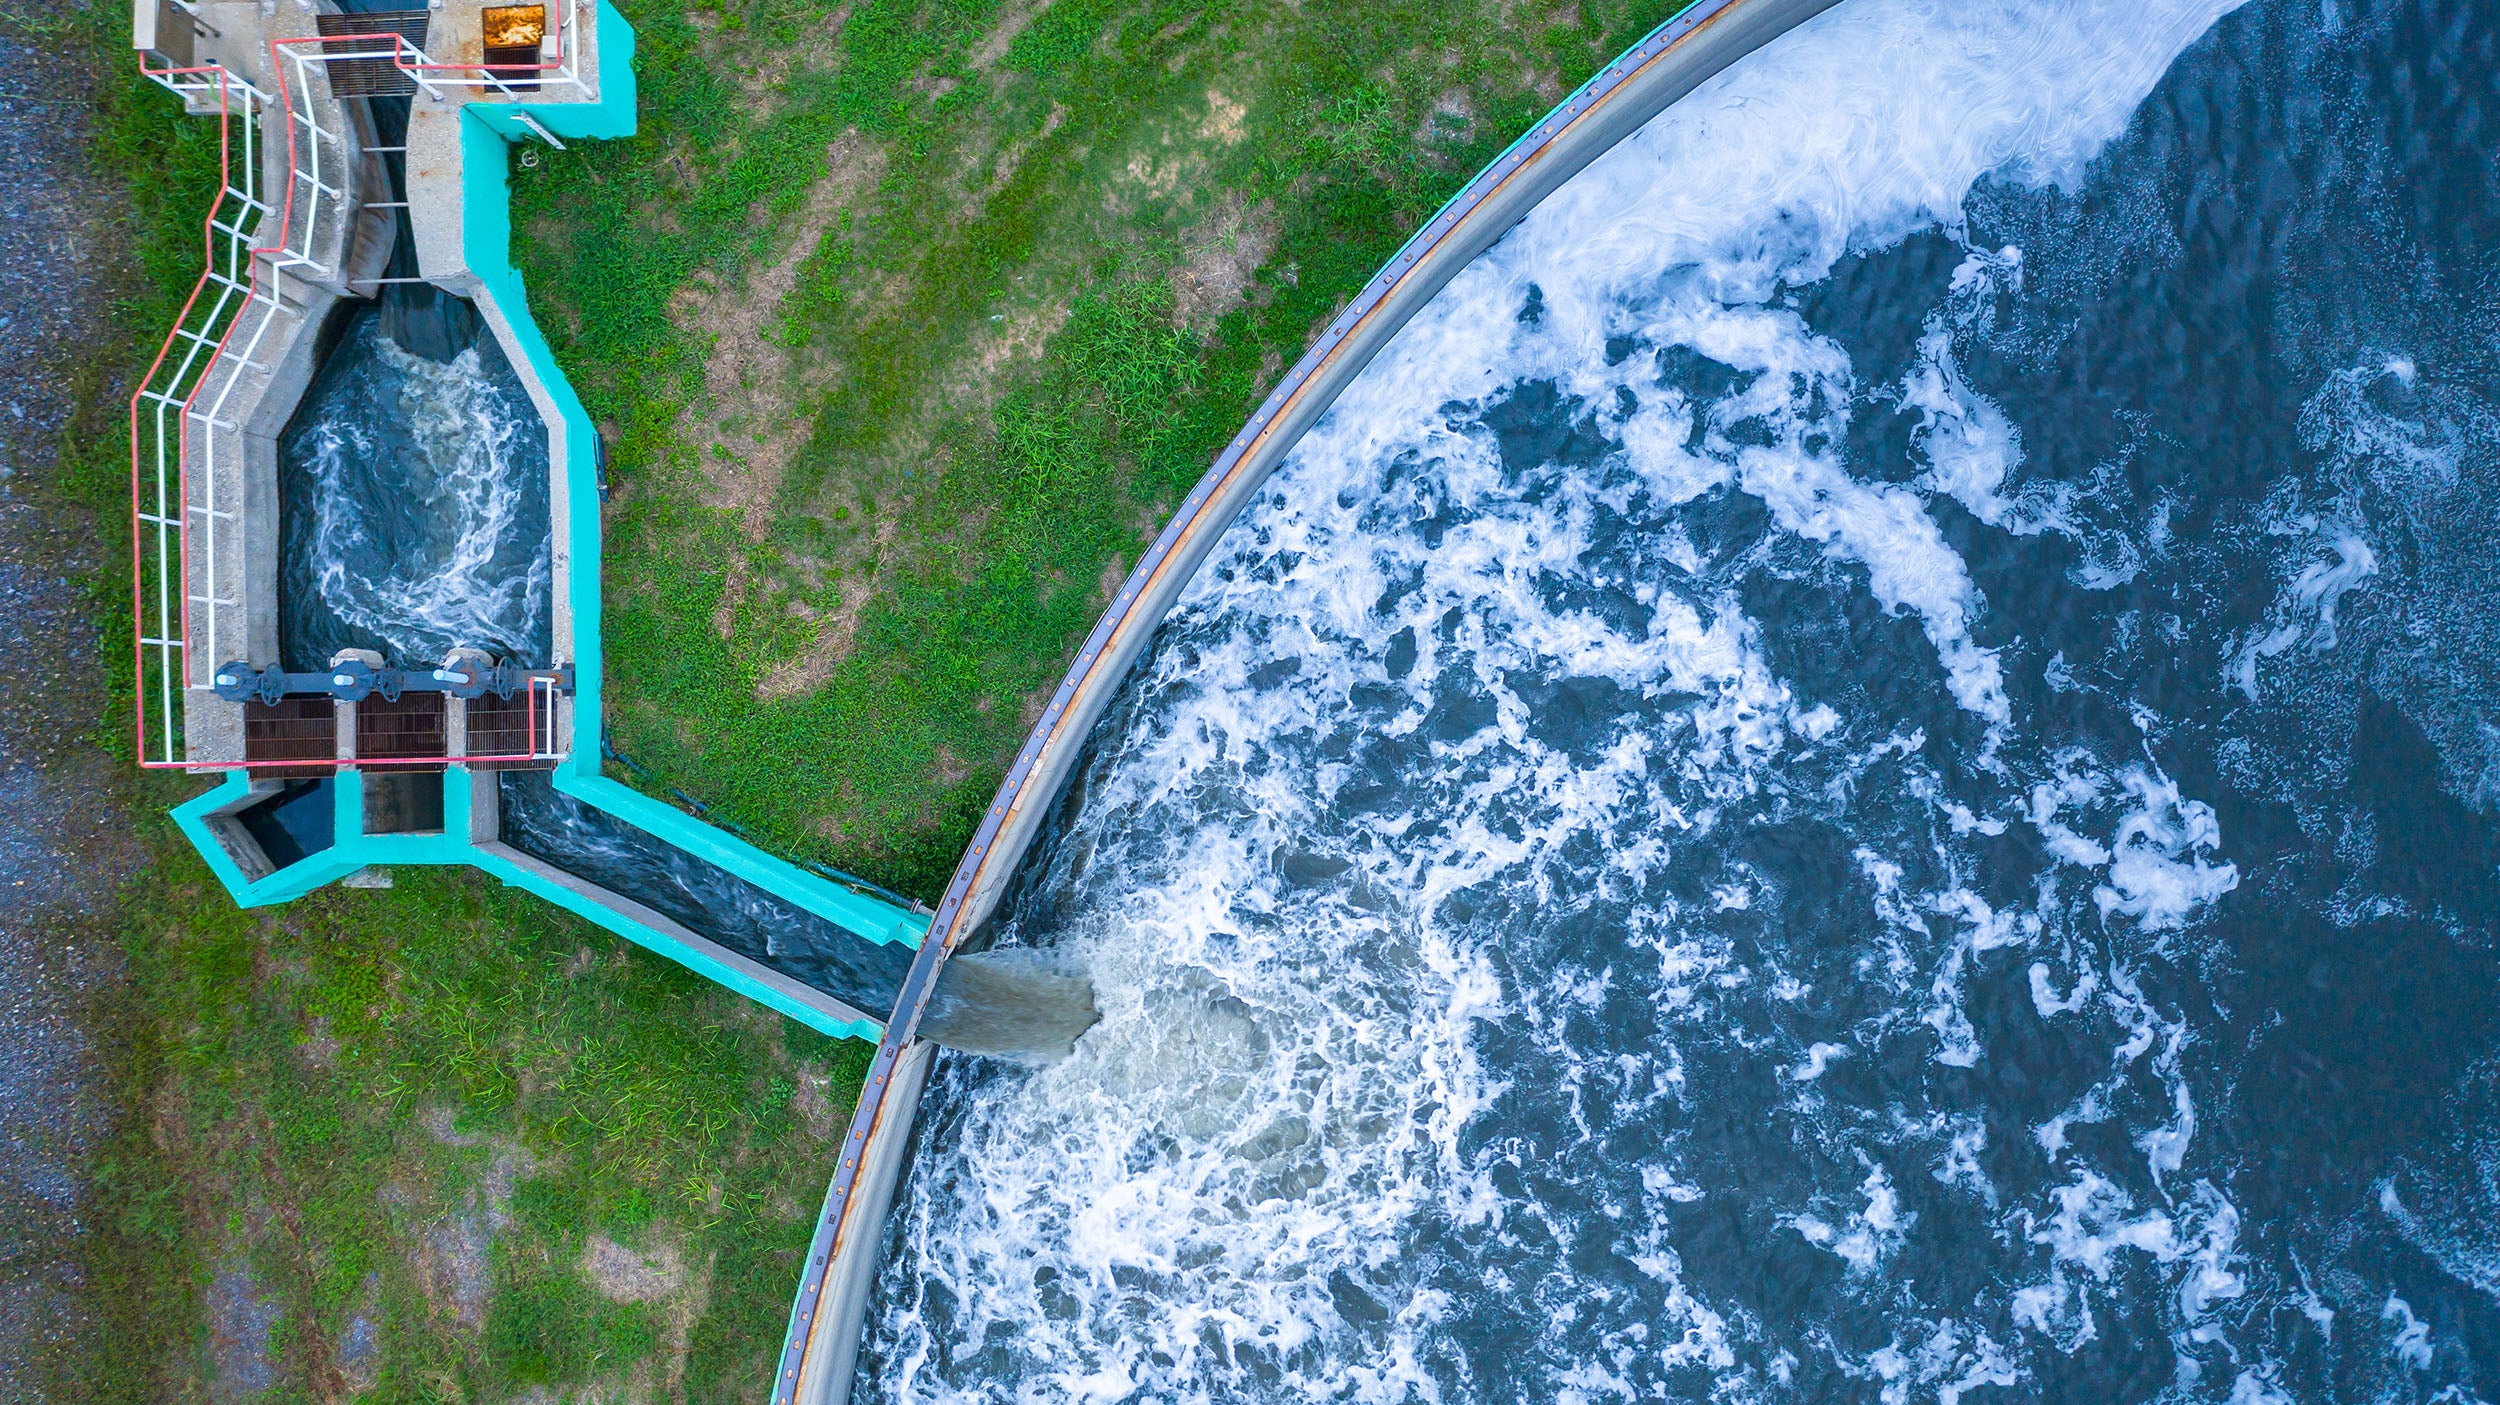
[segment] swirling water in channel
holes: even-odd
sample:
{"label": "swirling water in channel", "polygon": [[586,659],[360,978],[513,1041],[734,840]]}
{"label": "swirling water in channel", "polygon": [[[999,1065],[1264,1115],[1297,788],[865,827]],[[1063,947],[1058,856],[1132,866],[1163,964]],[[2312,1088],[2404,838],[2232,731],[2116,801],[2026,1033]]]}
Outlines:
{"label": "swirling water in channel", "polygon": [[389,335],[389,305],[358,311],[281,438],[281,649],[289,668],[322,669],[340,648],[374,648],[392,665],[431,665],[463,645],[538,668],[552,661],[552,540],[546,428],[493,337],[479,337],[441,361],[406,349]]}
{"label": "swirling water in channel", "polygon": [[872,1309],[862,1392],[891,1400],[2470,1400],[2500,1397],[2500,841],[2500,178],[2500,13],[2462,0],[1849,1],[1709,83],[1586,171],[1460,277],[1387,349],[1232,527],[1108,716],[1003,929],[1090,972],[1105,1016],[1065,1061],[1036,1070],[947,1055],[932,1083]]}

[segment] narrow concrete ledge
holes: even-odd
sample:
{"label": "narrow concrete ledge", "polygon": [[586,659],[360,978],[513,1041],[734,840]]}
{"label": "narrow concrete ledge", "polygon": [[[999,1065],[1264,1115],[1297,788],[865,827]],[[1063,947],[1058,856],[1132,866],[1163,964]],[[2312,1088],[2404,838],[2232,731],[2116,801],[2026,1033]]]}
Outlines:
{"label": "narrow concrete ledge", "polygon": [[275,869],[258,842],[245,829],[238,817],[241,812],[281,792],[285,783],[272,780],[247,781],[239,790],[219,793],[224,797],[221,803],[201,812],[201,824],[230,862],[255,882],[273,876]]}
{"label": "narrow concrete ledge", "polygon": [[[912,1116],[934,1062],[936,1045],[916,1039],[897,1059],[886,1097],[896,1125],[886,1136],[871,1136],[854,1188],[861,1224],[872,1231],[839,1239],[832,1251],[833,1261],[823,1265],[820,1295],[804,1307],[813,1317],[804,1327],[805,1345],[793,1398],[811,1405],[837,1405],[850,1399],[850,1378],[864,1331],[869,1294],[883,1250],[883,1229],[907,1164]],[[803,1277],[818,1273],[812,1247],[810,1265]]]}

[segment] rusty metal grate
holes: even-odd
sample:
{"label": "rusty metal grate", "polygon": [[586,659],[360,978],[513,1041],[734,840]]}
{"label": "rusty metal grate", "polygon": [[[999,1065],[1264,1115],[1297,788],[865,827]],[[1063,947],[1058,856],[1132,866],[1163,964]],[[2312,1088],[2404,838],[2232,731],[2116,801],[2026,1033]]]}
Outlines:
{"label": "rusty metal grate", "polygon": [[490,7],[481,11],[484,67],[509,90],[535,90],[539,87],[541,49],[545,36],[545,5],[533,4]]}
{"label": "rusty metal grate", "polygon": [[337,754],[336,705],[332,699],[288,697],[274,704],[253,701],[244,704],[245,758],[248,764],[299,760],[318,763],[299,767],[251,764],[255,779],[319,778],[333,773]]}
{"label": "rusty metal grate", "polygon": [[[327,42],[321,47],[331,57],[327,65],[332,94],[339,98],[404,96],[415,93],[414,78],[394,61],[402,38],[411,48],[422,49],[427,36],[429,15],[424,9],[346,14],[316,14],[317,31]],[[377,57],[335,57],[369,52]]]}
{"label": "rusty metal grate", "polygon": [[[472,757],[525,757],[542,747],[533,737],[532,714],[527,694],[517,694],[509,700],[490,696],[466,701],[467,753]],[[476,771],[519,769],[552,769],[555,763],[553,756],[532,760],[511,759],[471,761],[470,768]],[[542,717],[537,721],[539,730],[544,731],[547,721]]]}
{"label": "rusty metal grate", "polygon": [[409,693],[395,701],[373,694],[356,703],[356,755],[359,766],[427,767],[440,770],[448,751],[446,700],[441,693]]}

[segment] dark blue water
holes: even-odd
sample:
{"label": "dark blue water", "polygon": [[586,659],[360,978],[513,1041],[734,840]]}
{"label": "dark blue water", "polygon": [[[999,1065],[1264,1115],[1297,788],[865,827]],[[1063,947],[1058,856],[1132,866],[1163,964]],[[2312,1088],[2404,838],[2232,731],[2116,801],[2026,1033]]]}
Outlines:
{"label": "dark blue water", "polygon": [[393,341],[379,308],[358,315],[305,396],[280,443],[280,647],[288,668],[318,670],[341,648],[373,648],[398,667],[439,663],[456,647],[471,647],[536,668],[552,659],[552,555],[546,430],[495,340],[481,337],[448,361],[430,360]]}
{"label": "dark blue water", "polygon": [[[473,304],[431,284],[408,282],[420,274],[407,210],[401,209],[388,262],[372,301],[346,308],[343,327],[280,439],[280,646],[287,668],[315,672],[343,648],[373,649],[392,666],[431,666],[457,648],[475,648],[533,669],[553,663],[551,476],[546,426],[493,335],[486,334]],[[370,99],[378,146],[405,144],[408,99]],[[382,156],[394,199],[405,201],[404,156]]]}
{"label": "dark blue water", "polygon": [[288,781],[279,792],[242,810],[235,816],[275,869],[284,869],[336,844],[336,799],[334,779],[326,778]]}
{"label": "dark blue water", "polygon": [[1710,85],[1558,194],[1404,332],[1233,529],[1096,737],[1084,784],[1028,878],[1007,935],[1089,969],[1106,1018],[1053,1068],[942,1062],[871,1328],[867,1390],[895,1400],[2476,1400],[2500,1392],[2500,392],[2500,7],[2449,0],[2121,4],[1850,2]]}

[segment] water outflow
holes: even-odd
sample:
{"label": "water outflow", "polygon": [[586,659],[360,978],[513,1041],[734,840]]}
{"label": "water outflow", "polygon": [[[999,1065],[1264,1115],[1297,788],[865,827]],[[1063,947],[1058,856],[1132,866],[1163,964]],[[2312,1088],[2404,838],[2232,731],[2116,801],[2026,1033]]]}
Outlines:
{"label": "water outflow", "polygon": [[1104,1014],[1067,1060],[1036,1072],[941,1060],[872,1313],[863,1389],[880,1399],[1302,1401],[2493,1399],[2500,1358],[2500,614],[2499,303],[2500,8],[2464,0],[1852,0],[1717,79],[1584,173],[1451,285],[1386,351],[1221,542],[1112,714],[1001,938],[1084,966]]}
{"label": "water outflow", "polygon": [[[494,337],[484,335],[475,305],[426,282],[384,281],[374,301],[352,309],[280,440],[280,646],[289,669],[318,670],[344,647],[379,649],[394,666],[437,664],[455,647],[474,647],[533,668],[552,663],[552,533],[548,439],[544,423]],[[408,101],[387,97],[370,101],[379,147],[404,146]],[[417,278],[413,231],[402,208],[385,280]],[[403,156],[384,154],[394,200],[406,200]]]}
{"label": "water outflow", "polygon": [[989,1055],[1035,1066],[1069,1057],[1077,1040],[1100,1019],[1091,982],[1050,954],[1026,949],[960,952],[948,958],[940,973],[918,1030],[919,1036],[960,1051]]}
{"label": "water outflow", "polygon": [[[914,953],[909,947],[872,942],[556,789],[546,773],[514,771],[500,777],[500,835],[511,847],[653,909],[698,935],[879,1018],[892,1010]],[[1029,953],[970,953],[955,956],[944,966],[921,1033],[941,1044],[1033,1064],[1062,1057],[1096,1017],[1089,986],[1083,979]]]}
{"label": "water outflow", "polygon": [[[434,362],[450,363],[482,340],[483,326],[475,304],[431,283],[409,281],[420,276],[408,199],[405,152],[412,100],[406,96],[369,99],[368,106],[393,202],[400,202],[394,211],[395,235],[374,307],[384,336],[408,352]],[[386,8],[400,5],[403,0],[387,0]]]}

